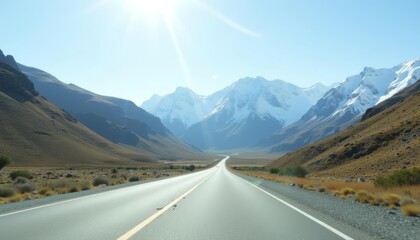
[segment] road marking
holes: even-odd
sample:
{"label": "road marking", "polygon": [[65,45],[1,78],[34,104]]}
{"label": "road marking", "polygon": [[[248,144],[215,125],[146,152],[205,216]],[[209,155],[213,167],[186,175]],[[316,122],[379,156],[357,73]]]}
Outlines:
{"label": "road marking", "polygon": [[145,220],[136,226],[120,237],[116,240],[127,240],[143,229],[145,227],[156,219],[168,210],[174,207],[179,201],[183,199],[208,179],[208,178],[212,176],[212,174],[209,174],[206,178],[193,187],[185,193],[171,202],[167,205]]}
{"label": "road marking", "polygon": [[263,189],[244,179],[240,177],[239,176],[240,179],[254,187],[265,193],[270,196],[289,207],[296,211],[315,222],[326,228],[342,238],[346,240],[354,240],[354,239],[350,237],[336,229],[320,220],[312,216],[296,207],[279,198]]}
{"label": "road marking", "polygon": [[[132,188],[138,187],[138,186],[150,183],[155,183],[160,181],[164,181],[172,179],[179,177],[184,177],[189,175],[188,173],[187,175],[183,175],[177,176],[170,178],[144,183],[137,184],[132,186],[129,186],[112,190],[106,191],[105,192],[97,193],[86,196],[71,199],[43,205],[25,209],[12,212],[0,215],[0,218],[12,215],[29,211],[43,208],[62,204],[80,200],[106,194],[114,193],[119,191],[123,191]],[[212,170],[210,169],[208,170],[204,170],[207,171]],[[205,171],[201,172],[202,173]],[[200,172],[195,172],[198,173]]]}

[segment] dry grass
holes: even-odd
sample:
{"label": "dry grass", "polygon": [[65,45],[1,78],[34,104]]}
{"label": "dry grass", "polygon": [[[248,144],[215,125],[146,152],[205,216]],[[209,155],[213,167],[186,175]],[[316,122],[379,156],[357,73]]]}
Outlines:
{"label": "dry grass", "polygon": [[[375,187],[373,183],[369,182],[348,182],[338,179],[314,178],[305,178],[287,177],[271,174],[267,172],[257,171],[237,171],[237,172],[271,181],[287,184],[295,183],[298,187],[313,191],[324,192],[343,199],[347,199],[353,197],[355,201],[372,205],[373,206],[387,206],[392,209],[397,209],[399,206],[405,215],[404,211],[408,211],[415,208],[413,205],[417,207],[416,202],[420,202],[420,185],[396,187],[387,189]],[[408,216],[413,216],[413,214],[405,214]]]}
{"label": "dry grass", "polygon": [[420,216],[420,205],[413,204],[410,204],[403,206],[401,209],[404,215],[409,216],[414,216],[412,217]]}

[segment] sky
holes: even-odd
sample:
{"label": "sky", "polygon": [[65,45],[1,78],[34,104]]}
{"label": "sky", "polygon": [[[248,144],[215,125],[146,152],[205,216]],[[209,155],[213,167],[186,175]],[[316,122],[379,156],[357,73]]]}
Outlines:
{"label": "sky", "polygon": [[386,68],[420,57],[420,34],[418,20],[419,0],[318,0],[93,0],[0,0],[0,49],[6,54],[12,55],[22,64],[39,68],[50,73],[66,83],[72,83],[99,94],[119,97],[133,101],[139,105],[154,94],[162,95],[173,92],[177,86],[188,87],[200,94],[207,95],[221,89],[246,76],[260,76],[270,79],[281,79],[305,88],[317,82],[327,84],[344,81],[346,77],[360,73],[364,67]]}

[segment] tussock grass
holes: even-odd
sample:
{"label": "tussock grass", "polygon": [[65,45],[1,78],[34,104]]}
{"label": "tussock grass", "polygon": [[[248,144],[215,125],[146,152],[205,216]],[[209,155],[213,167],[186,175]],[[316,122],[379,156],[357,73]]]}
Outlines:
{"label": "tussock grass", "polygon": [[413,204],[409,204],[404,206],[401,208],[402,213],[407,216],[411,216],[416,217],[420,216],[420,205]]}
{"label": "tussock grass", "polygon": [[360,190],[356,192],[355,201],[363,203],[370,203],[370,202],[375,200],[375,197],[371,194],[368,192],[364,190]]}
{"label": "tussock grass", "polygon": [[7,198],[12,197],[15,193],[13,189],[9,187],[1,187],[0,190],[0,198]]}

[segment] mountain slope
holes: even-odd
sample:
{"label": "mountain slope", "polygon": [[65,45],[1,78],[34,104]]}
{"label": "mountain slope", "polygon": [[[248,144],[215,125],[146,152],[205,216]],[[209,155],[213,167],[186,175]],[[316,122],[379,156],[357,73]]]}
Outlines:
{"label": "mountain slope", "polygon": [[15,166],[63,166],[88,165],[133,164],[151,161],[153,157],[149,155],[126,149],[112,143],[95,134],[65,112],[51,104],[38,94],[32,82],[24,75],[5,63],[0,63],[0,153],[12,157]]}
{"label": "mountain slope", "polygon": [[202,149],[225,149],[246,148],[255,145],[258,141],[272,133],[272,132],[289,124],[296,120],[312,106],[325,91],[326,87],[319,84],[307,89],[301,88],[289,83],[279,80],[269,81],[261,77],[255,78],[247,78],[241,79],[227,88],[223,90],[223,94],[213,109],[204,119],[188,128],[182,139],[195,146]]}
{"label": "mountain slope", "polygon": [[192,147],[182,142],[172,135],[168,129],[161,123],[160,119],[138,107],[133,102],[126,100],[112,97],[102,96],[86,90],[72,84],[65,84],[50,74],[38,69],[19,64],[19,67],[28,77],[34,84],[36,89],[51,102],[68,112],[94,131],[107,139],[116,143],[127,144],[135,148],[149,153],[160,159],[181,159],[200,158],[204,155]]}
{"label": "mountain slope", "polygon": [[264,147],[268,147],[271,152],[288,152],[339,132],[351,125],[356,123],[360,120],[361,116],[368,108],[372,107],[413,83],[420,78],[420,60],[415,60],[401,64],[389,69],[380,69],[366,68],[359,74],[348,78],[338,86],[329,90],[321,99],[304,114],[300,120],[283,129],[279,130],[270,137],[260,142],[257,146]]}
{"label": "mountain slope", "polygon": [[[374,176],[399,169],[420,166],[420,141],[418,137],[420,133],[420,100],[419,81],[416,84],[403,90],[400,94],[395,95],[372,109],[376,114],[353,126],[338,134],[310,145],[288,154],[269,164],[268,167],[282,167],[296,165],[302,165],[315,175],[320,176],[338,176],[343,177]],[[401,100],[401,96],[406,96],[402,99]],[[388,106],[386,109],[382,106]]]}

